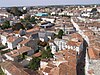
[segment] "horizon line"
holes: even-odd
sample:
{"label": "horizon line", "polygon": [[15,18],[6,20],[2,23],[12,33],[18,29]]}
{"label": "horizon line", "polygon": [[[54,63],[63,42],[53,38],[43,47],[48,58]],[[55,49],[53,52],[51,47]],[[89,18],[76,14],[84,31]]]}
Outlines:
{"label": "horizon line", "polygon": [[47,6],[75,6],[73,5],[77,6],[80,5],[78,6],[85,5],[100,5],[100,3],[96,4],[98,3],[94,4],[96,3],[86,3],[88,4],[84,3],[86,4],[82,4],[76,3],[78,4],[54,4],[42,5],[41,4],[37,5],[26,5],[28,6],[24,5],[18,5],[6,6],[0,6],[0,8],[13,7],[34,7]]}

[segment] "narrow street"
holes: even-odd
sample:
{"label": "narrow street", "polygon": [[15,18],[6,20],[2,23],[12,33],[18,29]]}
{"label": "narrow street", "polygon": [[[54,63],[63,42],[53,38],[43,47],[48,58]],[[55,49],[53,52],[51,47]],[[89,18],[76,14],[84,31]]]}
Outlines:
{"label": "narrow street", "polygon": [[87,44],[85,40],[84,39],[83,47],[83,51],[81,53],[80,58],[77,65],[77,75],[85,75],[85,60],[86,50]]}
{"label": "narrow street", "polygon": [[71,21],[73,25],[81,36],[82,36],[84,40],[83,45],[83,50],[80,55],[80,57],[77,63],[77,68],[76,66],[77,70],[77,75],[85,75],[85,59],[86,51],[86,47],[87,47],[89,43],[88,39],[89,40],[87,36],[83,34],[85,33],[81,30],[80,29],[80,28],[77,23],[74,22],[73,18],[72,17]]}

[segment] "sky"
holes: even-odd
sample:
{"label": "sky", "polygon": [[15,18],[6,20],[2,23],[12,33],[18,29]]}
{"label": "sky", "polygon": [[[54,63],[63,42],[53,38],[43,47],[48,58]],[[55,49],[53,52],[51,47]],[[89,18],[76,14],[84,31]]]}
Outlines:
{"label": "sky", "polygon": [[0,7],[5,7],[18,6],[36,6],[41,5],[39,6],[44,5],[64,5],[77,4],[100,4],[100,0],[0,0]]}

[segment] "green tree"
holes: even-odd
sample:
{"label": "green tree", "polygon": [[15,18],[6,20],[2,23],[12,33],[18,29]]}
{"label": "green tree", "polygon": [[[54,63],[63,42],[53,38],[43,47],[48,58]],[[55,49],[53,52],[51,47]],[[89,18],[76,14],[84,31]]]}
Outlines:
{"label": "green tree", "polygon": [[41,55],[42,59],[45,58],[53,58],[53,53],[52,55],[50,46],[47,46],[45,51],[44,49],[42,52],[42,57]]}
{"label": "green tree", "polygon": [[47,46],[46,49],[48,52],[51,52],[51,50],[50,46]]}
{"label": "green tree", "polygon": [[16,24],[12,26],[12,30],[16,30],[25,29],[24,25],[21,23],[16,23]]}
{"label": "green tree", "polygon": [[24,19],[20,19],[20,20],[23,24],[25,21]]}
{"label": "green tree", "polygon": [[62,39],[63,34],[64,34],[63,30],[60,29],[58,33],[58,38]]}
{"label": "green tree", "polygon": [[7,29],[11,27],[10,24],[10,22],[9,21],[5,21],[1,27],[3,29]]}
{"label": "green tree", "polygon": [[31,16],[29,14],[25,16],[24,20],[28,22],[30,21]]}
{"label": "green tree", "polygon": [[12,7],[11,9],[11,13],[15,16],[21,16],[23,13],[17,8],[19,7]]}
{"label": "green tree", "polygon": [[25,58],[27,54],[27,52],[26,52],[22,54],[22,59],[26,59]]}
{"label": "green tree", "polygon": [[37,19],[34,19],[36,18],[32,16],[30,19],[30,21],[31,23],[36,24]]}
{"label": "green tree", "polygon": [[48,58],[48,52],[46,50],[42,50],[41,54],[42,52],[41,59]]}
{"label": "green tree", "polygon": [[95,8],[94,7],[91,11],[91,13],[92,13],[99,11]]}
{"label": "green tree", "polygon": [[25,25],[25,27],[27,30],[33,28],[32,24],[30,22],[26,22]]}
{"label": "green tree", "polygon": [[5,10],[9,13],[13,14],[15,16],[22,16],[22,14],[26,14],[27,13],[27,9],[25,10],[22,9],[21,11],[18,7],[11,7],[13,8],[8,8]]}
{"label": "green tree", "polygon": [[12,9],[8,8],[5,10],[9,13],[12,11],[10,10]]}
{"label": "green tree", "polygon": [[38,69],[40,66],[40,58],[36,57],[33,57],[29,64],[29,68],[34,70],[38,70]]}
{"label": "green tree", "polygon": [[30,15],[26,15],[26,18],[25,16],[24,20],[31,23],[36,24],[37,19],[34,18],[36,17],[31,17]]}

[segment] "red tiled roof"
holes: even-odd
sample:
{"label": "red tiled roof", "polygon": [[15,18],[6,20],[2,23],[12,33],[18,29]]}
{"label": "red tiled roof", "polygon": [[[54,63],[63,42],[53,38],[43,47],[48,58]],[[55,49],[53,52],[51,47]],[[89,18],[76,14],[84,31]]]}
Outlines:
{"label": "red tiled roof", "polygon": [[22,54],[22,53],[32,50],[30,47],[25,46],[21,47],[19,50],[18,48],[18,52]]}
{"label": "red tiled roof", "polygon": [[19,43],[22,44],[26,44],[29,40],[30,39],[26,39],[21,42]]}
{"label": "red tiled roof", "polygon": [[67,63],[61,63],[59,66],[59,75],[67,75],[68,71]]}
{"label": "red tiled roof", "polygon": [[10,73],[13,75],[30,75],[26,72],[25,72],[21,65],[18,64],[14,62],[10,61],[5,61],[7,62],[4,62],[0,65]]}
{"label": "red tiled roof", "polygon": [[73,46],[77,46],[76,42],[72,41],[68,41],[67,44],[68,45]]}
{"label": "red tiled roof", "polygon": [[54,67],[50,72],[48,75],[59,75],[59,67]]}
{"label": "red tiled roof", "polygon": [[29,51],[32,50],[30,47],[24,46],[19,49],[15,50],[14,50],[5,54],[9,55],[7,56],[15,57],[21,54]]}
{"label": "red tiled roof", "polygon": [[39,53],[35,53],[33,56],[33,57],[37,57],[41,56],[41,52],[37,52]]}
{"label": "red tiled roof", "polygon": [[9,55],[7,56],[15,57],[19,55],[19,52],[16,50],[14,50],[5,54]]}
{"label": "red tiled roof", "polygon": [[28,33],[32,32],[37,31],[40,29],[39,27],[35,27],[26,31]]}
{"label": "red tiled roof", "polygon": [[64,62],[66,63],[61,63],[59,66],[59,75],[76,75],[76,68],[74,68],[70,65],[69,64],[69,63]]}
{"label": "red tiled roof", "polygon": [[50,73],[50,72],[52,68],[50,67],[46,67],[43,71],[43,72]]}
{"label": "red tiled roof", "polygon": [[96,56],[94,52],[93,48],[88,48],[88,52],[90,59],[96,59]]}

